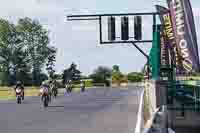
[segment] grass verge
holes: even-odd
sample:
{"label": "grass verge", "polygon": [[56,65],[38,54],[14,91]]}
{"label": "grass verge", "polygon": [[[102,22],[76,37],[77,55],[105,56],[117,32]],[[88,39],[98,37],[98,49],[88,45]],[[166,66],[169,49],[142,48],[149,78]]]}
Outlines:
{"label": "grass verge", "polygon": [[[15,99],[15,92],[14,92],[12,87],[0,87],[0,100],[6,100]],[[25,96],[38,96],[39,92],[39,90],[38,92],[39,87],[25,87]]]}
{"label": "grass verge", "polygon": [[[76,88],[78,87],[72,89],[74,90],[72,91],[76,92],[80,92],[81,91],[80,87]],[[92,89],[90,88],[85,88],[85,90]]]}
{"label": "grass verge", "polygon": [[[13,87],[0,87],[0,100],[8,100],[15,99],[15,93],[12,88]],[[38,96],[39,92],[39,87],[25,87],[25,96]],[[75,88],[73,88],[74,93],[75,92],[79,92],[81,91],[80,86],[75,86]],[[86,90],[89,89],[91,88],[86,88]]]}

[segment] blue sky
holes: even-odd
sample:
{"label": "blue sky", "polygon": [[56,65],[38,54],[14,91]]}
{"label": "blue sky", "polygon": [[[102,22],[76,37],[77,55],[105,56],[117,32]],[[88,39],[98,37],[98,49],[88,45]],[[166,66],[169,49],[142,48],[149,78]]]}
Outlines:
{"label": "blue sky", "polygon": [[[106,13],[115,13],[136,12],[155,11],[154,5],[157,4],[165,5],[165,0],[5,0],[1,0],[0,9],[0,17],[16,22],[17,19],[27,16],[31,18],[38,19],[50,32],[49,36],[51,40],[51,44],[57,47],[58,49],[56,67],[55,67],[58,72],[62,72],[64,68],[69,66],[71,62],[77,63],[79,68],[84,74],[88,74],[92,72],[96,67],[100,65],[112,67],[112,65],[116,64],[120,65],[121,72],[127,73],[133,71],[140,71],[146,60],[135,48],[130,45],[119,45],[121,44],[105,46],[99,44],[98,35],[98,27],[96,22],[65,22],[65,16],[69,14],[83,14]],[[192,6],[194,10],[195,18],[196,22],[196,26],[200,25],[200,0],[191,0]],[[151,18],[144,18],[144,35],[143,33],[144,38],[151,38]],[[147,52],[150,50],[151,44],[142,44],[141,47],[143,49]],[[199,28],[197,28],[197,34],[199,37]]]}

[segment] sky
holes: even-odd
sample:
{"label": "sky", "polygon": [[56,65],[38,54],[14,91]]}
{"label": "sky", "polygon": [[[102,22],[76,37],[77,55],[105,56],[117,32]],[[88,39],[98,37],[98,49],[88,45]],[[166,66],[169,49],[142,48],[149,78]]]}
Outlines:
{"label": "sky", "polygon": [[[51,41],[50,44],[58,48],[57,56],[57,60],[55,64],[55,68],[58,73],[60,73],[74,61],[78,66],[79,70],[83,72],[83,74],[87,75],[93,72],[93,70],[99,66],[99,65],[104,66],[112,67],[114,65],[119,65],[122,72],[126,73],[134,71],[140,71],[146,62],[146,60],[144,56],[132,46],[129,44],[121,44],[105,45],[99,44],[99,31],[98,26],[96,21],[74,21],[72,22],[66,21],[66,16],[73,14],[85,14],[108,13],[127,13],[155,11],[154,4],[160,4],[166,6],[165,0],[0,0],[0,17],[9,20],[14,23],[20,18],[27,17],[34,19],[38,19],[42,25],[50,31],[49,36]],[[198,24],[200,26],[200,0],[190,0],[193,8],[197,30],[197,36],[200,36]],[[144,29],[143,36],[144,39],[151,39],[151,29],[152,19],[148,17],[143,19],[143,25]],[[150,42],[146,44],[141,44],[139,45],[147,54],[150,50],[151,46]],[[103,37],[106,38],[106,20],[102,23],[105,25]],[[117,36],[121,35],[118,28]],[[134,27],[130,23],[130,28]],[[200,42],[198,39],[198,45]],[[119,21],[116,22],[119,24]]]}

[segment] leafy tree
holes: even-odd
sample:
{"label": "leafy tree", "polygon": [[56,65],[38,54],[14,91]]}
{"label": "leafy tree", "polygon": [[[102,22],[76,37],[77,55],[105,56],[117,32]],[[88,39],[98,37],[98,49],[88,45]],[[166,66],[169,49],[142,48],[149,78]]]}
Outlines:
{"label": "leafy tree", "polygon": [[70,73],[71,71],[72,79],[73,81],[78,80],[79,80],[81,76],[81,72],[77,69],[77,65],[74,63],[72,63],[69,69]]}
{"label": "leafy tree", "polygon": [[118,72],[112,72],[112,81],[113,83],[117,83],[119,86],[124,76],[123,75],[121,72],[117,71]]}
{"label": "leafy tree", "polygon": [[84,75],[81,75],[81,79],[88,79],[88,76]]}
{"label": "leafy tree", "polygon": [[77,65],[74,63],[72,63],[69,68],[64,70],[63,75],[63,84],[70,80],[74,81],[79,80],[81,76],[81,72],[77,69]]}
{"label": "leafy tree", "polygon": [[9,81],[10,67],[9,69],[11,60],[12,54],[11,56],[12,51],[11,53],[12,49],[11,51],[12,46],[10,42],[9,37],[12,31],[12,29],[11,25],[8,21],[1,19],[0,20],[0,53],[1,61],[0,59],[1,69],[2,67],[1,72],[2,72],[1,75],[2,84],[9,84],[8,79]]}
{"label": "leafy tree", "polygon": [[112,71],[112,81],[113,83],[117,83],[118,85],[119,87],[120,85],[120,84],[124,76],[123,75],[120,71],[119,66],[115,65],[114,64]]}
{"label": "leafy tree", "polygon": [[37,21],[29,18],[23,18],[18,21],[17,26],[4,19],[0,19],[0,76],[1,84],[6,85],[15,84],[16,80],[20,80],[30,85],[31,81],[34,85],[38,85],[41,83],[41,79],[45,79],[45,77],[41,70],[46,62],[47,60],[47,69],[51,78],[54,72],[53,68],[55,59],[56,49],[53,47],[49,47],[48,44],[49,44],[48,31],[43,28],[41,24]]}
{"label": "leafy tree", "polygon": [[127,75],[129,76],[127,76],[129,81],[132,82],[141,82],[142,81],[144,77],[142,73],[134,72],[132,72]]}
{"label": "leafy tree", "polygon": [[50,55],[49,53],[48,60],[46,66],[46,71],[47,69],[48,73],[50,79],[54,79],[54,75],[55,71],[54,68],[55,64],[54,63],[56,60],[56,51],[57,51],[54,47],[50,47],[49,49]]}
{"label": "leafy tree", "polygon": [[48,76],[44,73],[40,73],[40,75],[38,77],[39,84],[41,84],[43,81],[48,80]]}
{"label": "leafy tree", "polygon": [[[22,43],[21,35],[16,29],[15,25],[12,24],[5,20],[1,19],[0,20],[0,59],[1,57],[0,63],[3,70],[1,70],[4,74],[2,75],[5,75],[1,77],[3,82],[8,82],[5,84],[13,84],[16,82],[18,73],[19,73],[25,69],[27,70],[28,64],[27,66],[28,62],[27,53],[24,51]],[[26,72],[28,71],[23,71]]]}
{"label": "leafy tree", "polygon": [[54,75],[54,79],[61,80],[62,78],[62,74],[59,74],[55,73]]}
{"label": "leafy tree", "polygon": [[94,71],[95,72],[88,77],[92,78],[94,83],[106,83],[108,78],[112,77],[111,76],[112,70],[109,68],[104,66],[100,66]]}
{"label": "leafy tree", "polygon": [[120,71],[120,70],[118,65],[113,65],[113,71]]}
{"label": "leafy tree", "polygon": [[9,84],[8,79],[9,79],[8,75],[9,76],[6,72],[2,71],[4,72],[0,72],[0,85],[3,86],[8,86]]}
{"label": "leafy tree", "polygon": [[19,19],[17,26],[17,27],[18,32],[20,32],[22,40],[23,40],[22,44],[23,44],[26,51],[28,51],[28,56],[26,56],[30,59],[30,63],[32,67],[32,75],[33,83],[39,85],[39,82],[38,77],[40,76],[41,70],[46,61],[49,56],[49,50],[48,46],[49,42],[48,31],[42,27],[42,26],[39,22],[35,20],[30,20],[32,19],[25,17],[27,18]]}
{"label": "leafy tree", "polygon": [[68,81],[72,79],[72,76],[70,71],[68,70],[70,69],[65,69],[62,75],[63,84],[67,83]]}

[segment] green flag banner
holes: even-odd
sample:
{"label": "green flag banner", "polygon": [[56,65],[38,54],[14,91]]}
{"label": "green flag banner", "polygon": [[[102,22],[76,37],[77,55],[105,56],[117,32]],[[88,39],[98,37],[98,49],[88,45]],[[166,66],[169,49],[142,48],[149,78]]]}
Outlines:
{"label": "green flag banner", "polygon": [[155,31],[153,33],[153,41],[152,46],[149,57],[149,61],[151,69],[152,75],[152,79],[156,79],[155,80],[159,78],[160,68],[160,42],[161,44],[160,39],[160,25],[158,25],[155,27]]}

